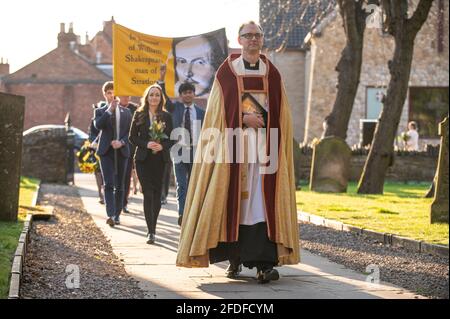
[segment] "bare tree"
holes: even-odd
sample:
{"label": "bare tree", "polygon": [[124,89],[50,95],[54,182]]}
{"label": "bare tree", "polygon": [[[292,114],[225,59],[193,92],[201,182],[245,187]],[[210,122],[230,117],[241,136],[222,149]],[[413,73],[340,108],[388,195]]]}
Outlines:
{"label": "bare tree", "polygon": [[391,77],[383,104],[383,108],[375,132],[374,138],[372,144],[358,187],[358,193],[363,194],[382,194],[386,174],[388,167],[392,164],[394,153],[394,141],[398,127],[407,93],[410,74],[413,56],[415,38],[428,17],[433,0],[420,0],[413,14],[408,18],[408,10],[413,5],[406,0],[381,0],[383,8],[385,21],[385,31],[392,35],[395,43],[395,47],[393,59],[388,62]]}
{"label": "bare tree", "polygon": [[348,127],[360,79],[364,40],[364,34],[366,27],[366,19],[368,15],[365,9],[367,2],[360,0],[338,0],[339,11],[342,18],[346,37],[346,45],[343,50],[339,61],[336,67],[338,74],[337,95],[331,112],[326,119],[326,128],[324,136],[335,136],[346,140]]}
{"label": "bare tree", "polygon": [[331,113],[327,117],[327,126],[324,136],[336,136],[345,140],[352,111],[359,83],[361,70],[364,39],[364,32],[366,28],[366,20],[371,11],[367,10],[368,4],[379,4],[379,1],[372,0],[336,0],[332,1],[316,0],[303,1],[299,0],[273,0],[263,2],[262,14],[261,20],[264,24],[280,26],[276,33],[266,35],[266,40],[271,42],[275,39],[282,39],[276,51],[280,51],[287,47],[290,34],[299,26],[304,27],[312,31],[332,10],[338,10],[342,18],[346,39],[346,45],[342,51],[340,59],[336,67],[338,73],[337,94]]}

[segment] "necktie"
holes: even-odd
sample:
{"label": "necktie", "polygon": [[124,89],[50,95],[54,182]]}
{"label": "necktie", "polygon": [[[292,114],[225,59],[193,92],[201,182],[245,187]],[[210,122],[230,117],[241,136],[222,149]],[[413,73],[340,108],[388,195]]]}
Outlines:
{"label": "necktie", "polygon": [[185,110],[185,116],[184,120],[185,128],[188,132],[189,133],[188,137],[189,136],[190,143],[188,144],[192,145],[192,133],[191,126],[190,111],[190,107],[186,107]]}

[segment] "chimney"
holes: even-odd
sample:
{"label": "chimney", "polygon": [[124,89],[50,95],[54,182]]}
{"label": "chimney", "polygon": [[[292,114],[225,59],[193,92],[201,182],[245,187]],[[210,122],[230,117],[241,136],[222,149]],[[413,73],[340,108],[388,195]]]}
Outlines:
{"label": "chimney", "polygon": [[103,32],[111,38],[112,38],[112,31],[113,25],[115,22],[114,17],[112,16],[110,21],[104,21],[103,26]]}
{"label": "chimney", "polygon": [[85,44],[88,44],[89,43],[89,39],[88,32],[86,32],[85,39]]}
{"label": "chimney", "polygon": [[6,59],[5,63],[3,58],[1,58],[0,67],[0,77],[10,74],[9,69],[10,71],[10,67],[9,64],[7,60]]}
{"label": "chimney", "polygon": [[65,23],[60,23],[60,33],[63,33],[61,34],[65,33]]}
{"label": "chimney", "polygon": [[77,36],[73,33],[73,25],[71,22],[69,26],[69,31],[67,34],[65,31],[65,25],[64,23],[60,23],[60,32],[58,35],[58,47],[68,47],[70,46],[70,42],[74,41],[76,44],[77,40]]}

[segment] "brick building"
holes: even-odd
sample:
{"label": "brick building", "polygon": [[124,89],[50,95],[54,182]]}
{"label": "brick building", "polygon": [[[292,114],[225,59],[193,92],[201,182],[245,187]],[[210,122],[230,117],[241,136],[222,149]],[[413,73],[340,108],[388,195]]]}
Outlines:
{"label": "brick building", "polygon": [[[287,35],[279,33],[281,21],[293,21],[288,12],[282,13],[279,24],[268,25],[261,21],[266,34],[266,43],[269,55],[283,74],[294,118],[294,135],[298,141],[310,142],[315,138],[320,138],[323,132],[322,125],[325,116],[330,113],[336,97],[337,73],[335,69],[346,40],[340,15],[336,9],[325,15],[318,24],[312,25],[311,18],[315,13],[312,7],[296,27]],[[439,144],[437,124],[444,114],[448,114],[449,59],[448,44],[448,21],[449,5],[447,1],[439,0],[434,2],[433,7],[427,20],[417,36],[408,93],[398,133],[405,131],[408,121],[418,121],[422,147],[427,143]],[[393,37],[381,33],[381,28],[366,28],[360,83],[349,125],[347,143],[351,145],[358,144],[361,138],[361,121],[378,119],[382,105],[379,100],[388,85],[390,76],[387,65],[393,54]],[[264,10],[272,10],[269,0],[260,0],[260,16],[267,14]],[[283,50],[276,52],[284,39]]]}
{"label": "brick building", "polygon": [[9,74],[9,65],[3,61],[0,65],[0,91],[13,94],[26,96],[25,129],[42,124],[62,124],[69,111],[74,126],[86,131],[93,114],[92,105],[103,98],[101,89],[104,82],[112,79],[112,25],[115,20],[104,22],[103,30],[99,32],[89,41],[87,34],[85,44],[81,44],[80,37],[74,33],[72,23],[66,32],[64,23],[61,23],[57,48],[12,74]]}

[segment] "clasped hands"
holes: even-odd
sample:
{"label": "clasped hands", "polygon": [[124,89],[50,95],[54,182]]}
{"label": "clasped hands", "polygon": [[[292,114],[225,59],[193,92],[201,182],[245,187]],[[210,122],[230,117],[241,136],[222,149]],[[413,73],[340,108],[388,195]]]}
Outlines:
{"label": "clasped hands", "polygon": [[117,140],[113,140],[111,143],[111,146],[115,149],[119,149],[119,148],[123,147],[123,145],[121,141]]}
{"label": "clasped hands", "polygon": [[162,151],[163,148],[161,144],[151,141],[149,143],[148,141],[147,148],[152,150],[153,151],[158,152]]}

